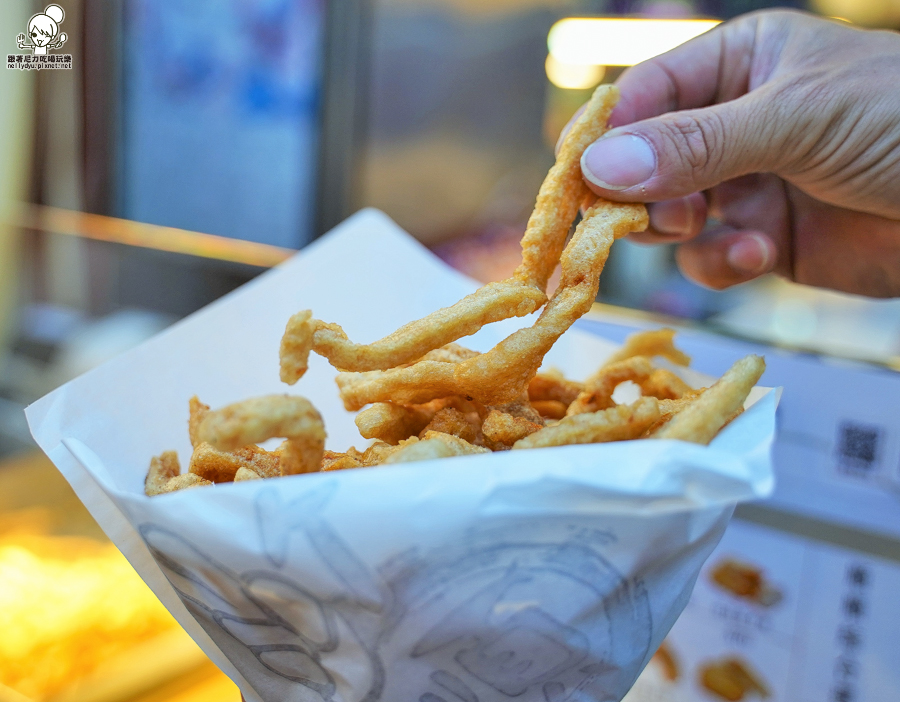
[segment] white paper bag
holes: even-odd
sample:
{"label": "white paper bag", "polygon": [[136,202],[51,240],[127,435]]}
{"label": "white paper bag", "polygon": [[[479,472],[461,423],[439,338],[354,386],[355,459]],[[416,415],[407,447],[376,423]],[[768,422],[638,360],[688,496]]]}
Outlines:
{"label": "white paper bag", "polygon": [[[289,391],[278,379],[278,346],[288,316],[309,307],[319,319],[340,323],[354,340],[373,340],[474,290],[474,283],[443,265],[380,213],[366,209],[293,259],[117,359],[61,387],[26,410],[34,436],[117,546],[214,662],[238,684],[249,702],[500,702],[617,701],[625,694],[684,606],[701,565],[720,537],[736,502],[769,495],[773,482],[770,458],[777,393],[756,392],[759,399],[707,447],[669,441],[624,442],[508,452],[223,485],[147,498],[142,485],[151,456],[173,448],[188,463],[187,401],[194,393],[214,408],[253,396]],[[365,445],[338,397],[333,368],[314,355],[307,375],[290,391],[309,397],[325,418],[331,450]],[[577,379],[593,371],[614,346],[571,330],[546,359]],[[530,318],[496,324],[461,342],[483,351]]]}

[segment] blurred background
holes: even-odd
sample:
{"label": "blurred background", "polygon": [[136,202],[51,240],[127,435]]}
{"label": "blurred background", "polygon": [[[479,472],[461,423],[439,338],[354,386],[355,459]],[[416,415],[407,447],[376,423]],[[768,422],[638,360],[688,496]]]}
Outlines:
{"label": "blurred background", "polygon": [[[900,29],[900,0],[873,0],[423,0],[62,0],[66,44],[50,53],[71,58],[63,68],[38,70],[16,63],[16,38],[46,3],[6,0],[0,4],[0,33],[9,66],[0,76],[3,111],[0,143],[0,700],[234,700],[240,696],[169,617],[98,528],[31,439],[21,410],[51,389],[126,350],[288,257],[363,206],[379,207],[449,264],[480,281],[500,280],[518,264],[520,237],[561,128],[598,83],[614,81],[623,69],[738,14],[767,7],[795,7],[868,27]],[[765,279],[717,294],[682,278],[668,246],[644,247],[622,240],[614,249],[603,277],[593,324],[611,336],[663,320],[695,334],[695,355],[716,365],[709,338],[778,346],[810,372],[853,373],[852,388],[873,387],[867,406],[885,407],[876,434],[853,424],[823,452],[857,459],[850,479],[861,505],[869,504],[859,462],[878,465],[895,511],[900,450],[897,420],[884,389],[896,380],[900,354],[900,301],[873,301]],[[900,559],[900,524],[857,518],[812,493],[746,511],[731,550],[752,561],[763,551],[789,562],[808,553],[831,553],[840,572],[869,558],[891,583]],[[849,685],[835,681],[833,666],[850,655],[842,648],[822,653],[823,667],[766,688],[775,699],[881,702],[897,698],[899,679],[883,672],[900,663],[900,640],[872,635]],[[703,647],[688,636],[671,645],[644,697],[680,684],[678,699],[730,699],[697,684],[686,666]],[[774,639],[696,624],[722,645],[707,655],[727,662],[736,650],[761,647],[782,660],[811,622],[797,618]],[[815,571],[782,575],[781,591],[802,593]],[[863,683],[859,666],[871,658],[881,683]],[[900,622],[900,588],[880,604]],[[815,469],[816,456],[794,459],[786,470]],[[781,385],[803,375],[784,366]],[[828,679],[821,697],[810,681]]]}

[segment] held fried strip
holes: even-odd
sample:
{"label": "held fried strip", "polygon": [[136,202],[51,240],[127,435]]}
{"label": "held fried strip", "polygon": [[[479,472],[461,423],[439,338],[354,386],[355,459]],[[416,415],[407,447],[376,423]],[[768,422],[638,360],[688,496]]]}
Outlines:
{"label": "held fried strip", "polygon": [[562,256],[562,275],[559,287],[533,327],[518,330],[488,352],[456,364],[421,361],[405,368],[359,373],[340,373],[336,379],[346,408],[353,411],[373,402],[393,401],[402,404],[415,404],[450,395],[462,395],[486,405],[498,405],[513,401],[526,395],[528,386],[547,352],[561,335],[579,318],[589,310],[596,296],[600,275],[614,240],[631,232],[643,230],[647,225],[646,209],[641,204],[619,204],[601,200],[587,212]]}
{"label": "held fried strip", "polygon": [[604,364],[606,366],[622,361],[635,356],[644,356],[650,359],[656,356],[664,357],[676,364],[686,366],[690,364],[691,357],[674,347],[674,339],[675,331],[669,327],[655,330],[637,332],[628,336],[620,349],[607,358]]}
{"label": "held fried strip", "polygon": [[750,391],[765,371],[765,362],[760,356],[750,355],[736,362],[722,377],[652,434],[650,438],[663,439],[676,439],[703,444],[708,444],[721,428],[740,411]]}
{"label": "held fried strip", "polygon": [[584,112],[572,127],[561,146],[555,162],[540,188],[534,209],[521,242],[522,260],[513,277],[531,282],[544,291],[560,257],[569,229],[585,196],[590,192],[584,184],[581,168],[581,157],[587,147],[607,131],[608,118],[619,97],[618,89],[611,85],[601,85],[595,91]]}
{"label": "held fried strip", "polygon": [[611,85],[598,86],[586,109],[573,126],[563,143],[556,160],[539,191],[534,209],[521,242],[523,251],[522,262],[510,279],[486,285],[453,305],[405,325],[385,338],[370,344],[358,344],[351,342],[339,326],[314,320],[287,326],[286,336],[291,338],[290,353],[282,345],[282,380],[292,384],[305,372],[307,361],[302,355],[311,349],[327,358],[334,367],[348,371],[364,371],[389,369],[420,358],[430,350],[474,333],[487,324],[512,317],[530,314],[546,302],[546,284],[558,261],[571,225],[587,190],[581,176],[580,159],[585,149],[607,130],[607,120],[618,98],[618,89]]}
{"label": "held fried strip", "polygon": [[301,397],[282,395],[271,395],[243,401],[209,413],[199,427],[199,437],[220,450],[228,451],[267,440],[273,437],[284,437],[288,440],[280,447],[281,456],[280,467],[282,475],[319,471],[324,448],[325,432],[321,417],[309,401]]}
{"label": "held fried strip", "polygon": [[622,361],[601,367],[595,374],[585,381],[584,388],[575,401],[570,404],[567,410],[567,416],[606,409],[615,405],[612,396],[617,386],[621,383],[629,380],[639,383],[648,377],[654,371],[647,357],[637,356]]}
{"label": "held fried strip", "polygon": [[654,398],[641,398],[635,404],[618,406],[592,413],[587,413],[569,416],[522,439],[513,445],[513,450],[546,447],[574,444],[593,443],[637,439],[659,416],[658,401]]}

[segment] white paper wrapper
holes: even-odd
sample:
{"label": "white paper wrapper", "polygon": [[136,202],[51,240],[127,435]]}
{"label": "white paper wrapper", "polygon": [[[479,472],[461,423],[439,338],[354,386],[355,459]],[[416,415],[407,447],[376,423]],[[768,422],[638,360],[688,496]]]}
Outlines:
{"label": "white paper wrapper", "polygon": [[[34,436],[122,552],[214,662],[236,682],[250,702],[496,702],[617,701],[623,697],[684,606],[702,563],[720,538],[735,502],[767,496],[772,488],[771,450],[777,393],[758,392],[759,400],[706,447],[667,441],[627,442],[520,451],[225,485],[147,498],[142,487],[150,457],[172,448],[188,463],[187,400],[193,393],[215,408],[241,399],[288,390],[278,379],[277,349],[288,316],[307,307],[319,318],[340,323],[354,340],[373,340],[472,291],[476,285],[439,262],[378,211],[361,212],[291,260],[134,350],[56,390],[26,411]],[[324,416],[332,450],[365,445],[337,395],[334,369],[314,355],[309,372],[292,391],[310,398]],[[614,346],[571,330],[546,359],[577,379],[593,371]],[[495,324],[462,343],[485,350],[527,319]]]}

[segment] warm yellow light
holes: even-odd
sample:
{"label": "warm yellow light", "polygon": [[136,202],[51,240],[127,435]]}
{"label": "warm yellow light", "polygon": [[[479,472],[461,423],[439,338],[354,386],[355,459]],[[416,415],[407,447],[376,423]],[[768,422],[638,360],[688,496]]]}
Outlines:
{"label": "warm yellow light", "polygon": [[561,64],[582,65],[630,66],[665,52],[709,30],[718,24],[719,20],[632,19],[625,18],[571,18],[558,21],[552,28],[548,36],[548,45],[551,56]]}
{"label": "warm yellow light", "polygon": [[560,62],[551,54],[546,59],[545,68],[549,80],[558,87],[568,89],[587,89],[592,88],[599,84],[605,73],[605,67],[601,65],[568,64]]}

